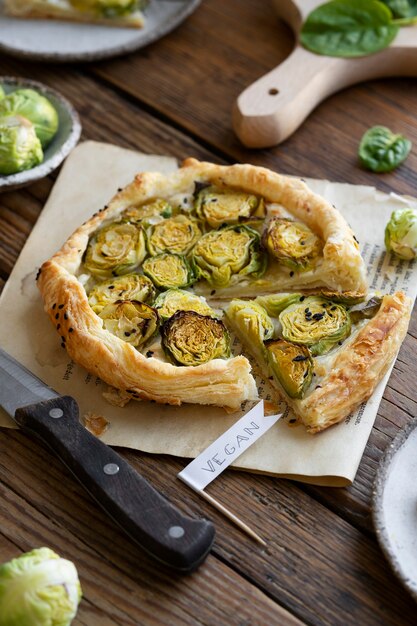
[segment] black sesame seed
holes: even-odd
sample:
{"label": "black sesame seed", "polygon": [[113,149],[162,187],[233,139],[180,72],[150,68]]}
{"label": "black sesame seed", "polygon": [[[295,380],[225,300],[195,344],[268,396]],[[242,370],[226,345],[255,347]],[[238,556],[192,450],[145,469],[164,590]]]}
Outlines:
{"label": "black sesame seed", "polygon": [[338,344],[340,347],[342,345],[342,341],[339,341]]}
{"label": "black sesame seed", "polygon": [[58,323],[56,327],[57,329],[58,330],[59,330],[61,325]]}
{"label": "black sesame seed", "polygon": [[110,290],[114,289],[116,287],[113,285],[111,285],[107,288]]}
{"label": "black sesame seed", "polygon": [[297,420],[295,418],[291,418],[289,421],[290,424],[292,424],[296,422]]}
{"label": "black sesame seed", "polygon": [[334,305],[335,306],[332,306],[330,310],[333,311],[337,309],[338,308]]}
{"label": "black sesame seed", "polygon": [[212,290],[210,294],[212,297],[216,292],[216,290]]}
{"label": "black sesame seed", "polygon": [[309,358],[307,356],[301,355],[297,355],[296,357],[291,360],[294,362],[298,362],[305,361]]}
{"label": "black sesame seed", "polygon": [[301,246],[304,246],[305,244],[304,240],[303,242],[302,240],[300,243]]}
{"label": "black sesame seed", "polygon": [[59,319],[59,313],[56,313],[55,318],[55,319]]}
{"label": "black sesame seed", "polygon": [[146,352],[146,357],[149,358],[153,356],[154,352],[150,350]]}
{"label": "black sesame seed", "polygon": [[300,302],[303,302],[305,300],[305,296],[301,296],[300,298]]}
{"label": "black sesame seed", "polygon": [[314,372],[313,371],[313,376],[316,377],[316,373]]}
{"label": "black sesame seed", "polygon": [[72,333],[74,329],[71,327],[69,329],[69,333]]}
{"label": "black sesame seed", "polygon": [[290,275],[289,273],[290,277],[292,277],[294,276],[294,271],[290,271]]}
{"label": "black sesame seed", "polygon": [[131,333],[132,332],[126,331],[125,330],[124,335],[127,337],[129,337]]}
{"label": "black sesame seed", "polygon": [[64,313],[64,319],[67,320],[68,320],[68,314],[66,313]]}
{"label": "black sesame seed", "polygon": [[322,386],[320,385],[318,385],[314,388],[317,389],[322,388]]}
{"label": "black sesame seed", "polygon": [[35,280],[37,281],[40,275],[42,270],[41,269],[40,267],[37,272]]}
{"label": "black sesame seed", "polygon": [[271,376],[270,375],[269,380],[273,380],[273,376]]}
{"label": "black sesame seed", "polygon": [[305,313],[309,313],[310,311],[308,307],[306,308],[305,309]]}
{"label": "black sesame seed", "polygon": [[118,188],[118,192],[121,192],[122,190],[122,188]]}
{"label": "black sesame seed", "polygon": [[58,309],[62,309],[64,306],[64,304],[60,304],[58,307]]}
{"label": "black sesame seed", "polygon": [[56,307],[56,303],[54,303],[52,307],[52,309],[55,309]]}
{"label": "black sesame seed", "polygon": [[317,313],[312,316],[314,320],[319,321],[323,319],[324,315],[324,313]]}

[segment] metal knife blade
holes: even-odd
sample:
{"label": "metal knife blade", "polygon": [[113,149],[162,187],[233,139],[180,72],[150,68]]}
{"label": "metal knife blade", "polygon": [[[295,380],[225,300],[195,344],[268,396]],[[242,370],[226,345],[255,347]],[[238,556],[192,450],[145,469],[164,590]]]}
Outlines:
{"label": "metal knife blade", "polygon": [[191,572],[202,563],[209,552],[213,542],[215,533],[213,525],[208,520],[194,520],[185,516],[156,490],[118,454],[84,428],[78,420],[78,405],[73,398],[56,393],[0,348],[0,404],[21,428],[41,438],[67,466],[90,494],[102,507],[111,518],[118,523],[127,534],[152,556],[178,571]]}

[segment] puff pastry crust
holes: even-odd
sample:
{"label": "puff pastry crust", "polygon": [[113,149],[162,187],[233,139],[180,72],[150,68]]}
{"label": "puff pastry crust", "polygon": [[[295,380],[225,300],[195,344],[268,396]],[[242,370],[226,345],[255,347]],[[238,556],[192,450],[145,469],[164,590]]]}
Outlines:
{"label": "puff pastry crust", "polygon": [[[249,362],[243,355],[224,360],[216,359],[196,367],[178,367],[152,357],[147,358],[134,348],[105,329],[101,320],[89,306],[85,289],[77,279],[90,236],[103,225],[117,219],[124,209],[152,200],[192,192],[195,181],[209,182],[220,187],[235,188],[263,196],[266,202],[282,206],[294,218],[303,221],[324,240],[323,260],[316,270],[291,277],[289,270],[269,269],[262,279],[240,283],[229,290],[225,288],[217,292],[216,297],[249,296],[253,294],[324,287],[330,290],[365,293],[367,288],[365,269],[354,235],[342,216],[322,198],[310,191],[302,181],[277,174],[266,169],[247,165],[220,166],[188,159],[178,171],[168,177],[157,173],[141,173],[125,188],[116,195],[107,207],[97,213],[73,233],[59,251],[42,265],[38,280],[38,285],[44,299],[45,309],[58,331],[71,358],[104,381],[134,397],[177,405],[187,402],[223,406],[235,411],[246,400],[257,399],[257,390]],[[318,398],[317,408],[305,406],[305,411],[315,415],[320,413]],[[312,433],[315,427],[308,425]]]}
{"label": "puff pastry crust", "polygon": [[16,17],[27,19],[35,18],[44,19],[54,19],[78,22],[101,24],[110,26],[139,28],[143,27],[144,23],[143,15],[140,11],[136,11],[128,15],[122,16],[114,16],[110,18],[100,17],[91,11],[81,11],[74,8],[68,0],[5,0],[5,9],[7,14]]}

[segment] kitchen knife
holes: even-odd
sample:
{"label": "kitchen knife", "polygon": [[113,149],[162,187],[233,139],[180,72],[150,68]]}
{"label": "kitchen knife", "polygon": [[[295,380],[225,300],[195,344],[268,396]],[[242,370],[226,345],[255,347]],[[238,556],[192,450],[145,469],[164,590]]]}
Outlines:
{"label": "kitchen knife", "polygon": [[0,404],[22,429],[41,438],[67,466],[84,487],[114,521],[118,523],[127,534],[152,556],[174,569],[184,572],[193,571],[205,559],[213,543],[215,531],[211,522],[204,520],[194,520],[183,515],[157,491],[117,453],[85,429],[78,420],[78,405],[71,396],[61,396],[42,382],[0,348]]}

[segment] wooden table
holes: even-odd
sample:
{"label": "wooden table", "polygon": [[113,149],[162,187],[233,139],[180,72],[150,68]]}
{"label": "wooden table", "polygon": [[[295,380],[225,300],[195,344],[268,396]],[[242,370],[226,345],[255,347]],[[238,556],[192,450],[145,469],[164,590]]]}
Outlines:
{"label": "wooden table", "polygon": [[[370,516],[370,497],[376,468],[383,451],[400,428],[414,417],[417,406],[417,389],[414,376],[417,347],[417,318],[415,314],[385,394],[354,485],[345,489],[320,488],[239,472],[228,472],[209,490],[268,540],[267,549],[259,547],[175,478],[185,460],[121,450],[122,455],[182,510],[192,515],[210,517],[217,527],[214,550],[199,570],[189,577],[176,576],[151,561],[107,519],[55,458],[31,439],[17,431],[0,431],[0,563],[34,547],[48,545],[76,563],[85,593],[74,624],[87,626],[190,625],[390,625],[416,624],[416,607],[390,570],[376,542]],[[274,149],[253,152],[242,148],[231,129],[231,108],[242,89],[290,54],[293,42],[290,30],[276,18],[269,2],[246,0],[205,0],[199,10],[177,31],[144,50],[123,58],[90,65],[38,65],[2,57],[1,74],[29,76],[57,88],[75,104],[81,116],[85,137],[153,153],[170,154],[181,159],[189,155],[227,163],[238,161],[264,165],[283,173],[379,186],[380,190],[416,194],[417,149],[395,173],[379,176],[359,169],[355,156],[362,132],[379,122],[407,135],[417,147],[417,81],[410,79],[378,81],[348,89],[322,104],[289,141]],[[23,190],[0,195],[0,279],[3,286],[53,184],[53,176]]]}

